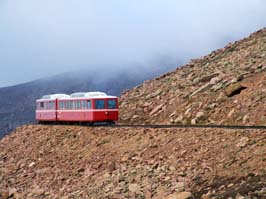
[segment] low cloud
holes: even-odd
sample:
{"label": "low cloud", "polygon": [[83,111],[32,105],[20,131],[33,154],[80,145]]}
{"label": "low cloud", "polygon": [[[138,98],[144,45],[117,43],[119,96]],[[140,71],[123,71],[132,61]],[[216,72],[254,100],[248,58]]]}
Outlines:
{"label": "low cloud", "polygon": [[137,0],[131,1],[111,0],[107,1],[99,0],[43,0],[39,1],[31,0],[2,0],[0,4],[0,64],[1,68],[0,79],[0,87],[74,70],[93,69],[97,72],[109,70],[113,73],[123,70],[132,71],[147,70],[152,67],[167,66],[176,67],[192,58],[200,56],[223,46],[229,42],[240,39],[257,30],[266,26],[266,0],[254,0],[250,1],[236,0],[190,0],[186,1],[166,0],[149,0],[145,1]]}

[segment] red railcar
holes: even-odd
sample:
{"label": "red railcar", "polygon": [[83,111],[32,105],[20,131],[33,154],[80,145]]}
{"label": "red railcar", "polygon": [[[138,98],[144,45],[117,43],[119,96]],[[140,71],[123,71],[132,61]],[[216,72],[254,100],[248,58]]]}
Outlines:
{"label": "red railcar", "polygon": [[36,120],[39,122],[79,122],[88,123],[103,122],[112,123],[118,120],[118,98],[114,96],[109,96],[104,93],[100,92],[89,92],[87,93],[75,93],[71,95],[59,94],[48,95],[44,96],[36,101],[37,105],[36,112]]}

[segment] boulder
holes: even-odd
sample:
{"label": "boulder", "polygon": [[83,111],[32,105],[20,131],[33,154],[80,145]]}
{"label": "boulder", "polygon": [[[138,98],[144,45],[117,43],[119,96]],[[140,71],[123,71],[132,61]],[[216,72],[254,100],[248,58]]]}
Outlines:
{"label": "boulder", "polygon": [[248,143],[249,139],[248,137],[242,137],[238,143],[236,145],[237,147],[241,147],[241,148],[245,147]]}
{"label": "boulder", "polygon": [[129,191],[133,193],[139,193],[140,191],[140,186],[137,184],[129,184]]}
{"label": "boulder", "polygon": [[164,104],[165,103],[161,104],[157,106],[150,112],[150,116],[154,115],[156,113],[161,109],[163,108]]}
{"label": "boulder", "polygon": [[201,87],[195,91],[189,96],[192,97],[197,94],[200,93],[204,92],[211,88],[213,85],[214,84],[211,84],[210,82],[206,84]]}
{"label": "boulder", "polygon": [[242,83],[234,83],[236,84],[231,84],[230,86],[226,88],[225,93],[227,97],[232,97],[236,95],[241,93],[241,91],[247,88],[248,87],[246,87],[242,85],[240,84]]}

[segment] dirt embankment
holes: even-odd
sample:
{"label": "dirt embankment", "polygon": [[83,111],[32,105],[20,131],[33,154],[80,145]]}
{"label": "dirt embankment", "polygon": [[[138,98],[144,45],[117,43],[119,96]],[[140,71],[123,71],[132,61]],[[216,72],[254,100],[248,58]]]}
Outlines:
{"label": "dirt embankment", "polygon": [[21,198],[99,198],[122,199],[126,198],[155,199],[193,198],[197,199],[220,198],[266,198],[266,130],[233,130],[211,129],[184,129],[106,128],[96,128],[69,126],[25,126],[19,128],[13,133],[0,141],[0,197]]}

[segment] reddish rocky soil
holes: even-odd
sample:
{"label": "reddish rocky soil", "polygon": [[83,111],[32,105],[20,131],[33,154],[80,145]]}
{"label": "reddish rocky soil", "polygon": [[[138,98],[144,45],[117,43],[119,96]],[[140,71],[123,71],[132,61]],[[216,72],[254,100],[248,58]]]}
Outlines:
{"label": "reddish rocky soil", "polygon": [[143,84],[128,91],[125,91],[121,98],[121,123],[142,124],[142,123],[149,124],[161,123],[166,124],[172,123],[177,124],[213,124],[266,125],[266,29],[262,29],[247,38],[229,45],[210,54],[201,58],[194,60],[177,70],[161,76],[156,79],[144,82]]}
{"label": "reddish rocky soil", "polygon": [[122,128],[66,126],[53,126],[32,125],[21,127],[0,141],[0,198],[97,198],[122,199],[126,198],[147,199],[163,199],[190,198],[194,199],[223,198],[266,198],[266,130],[238,130],[183,128],[163,129],[139,128]]}

